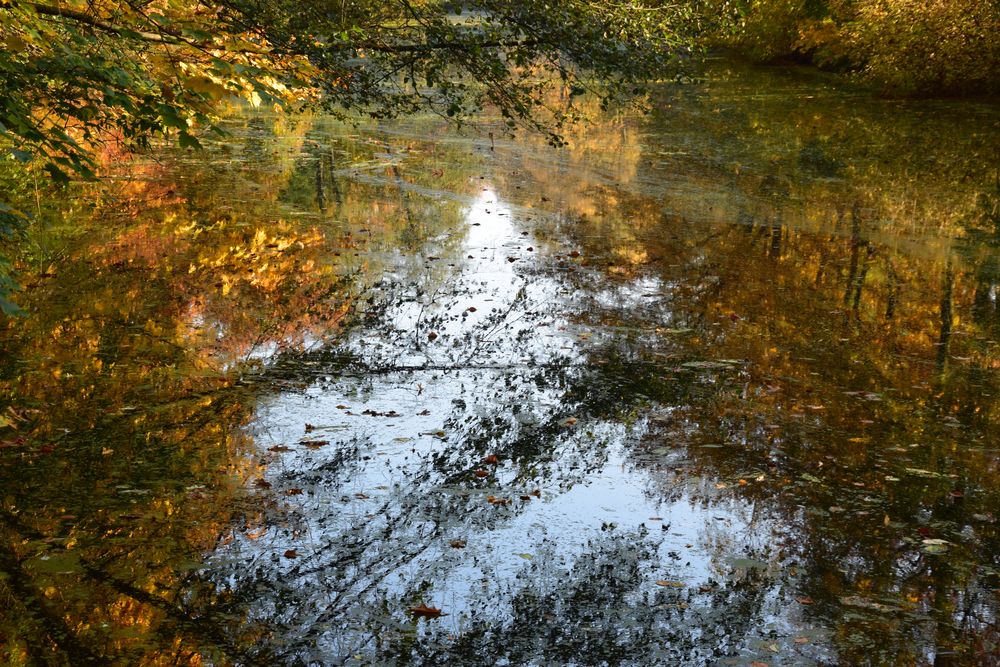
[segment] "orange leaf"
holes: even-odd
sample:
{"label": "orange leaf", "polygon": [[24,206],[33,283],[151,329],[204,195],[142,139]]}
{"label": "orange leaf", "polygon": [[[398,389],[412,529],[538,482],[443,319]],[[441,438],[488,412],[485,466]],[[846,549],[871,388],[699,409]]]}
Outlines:
{"label": "orange leaf", "polygon": [[446,616],[447,614],[442,613],[441,609],[427,606],[423,604],[417,606],[411,607],[407,610],[416,617],[435,618],[442,616]]}

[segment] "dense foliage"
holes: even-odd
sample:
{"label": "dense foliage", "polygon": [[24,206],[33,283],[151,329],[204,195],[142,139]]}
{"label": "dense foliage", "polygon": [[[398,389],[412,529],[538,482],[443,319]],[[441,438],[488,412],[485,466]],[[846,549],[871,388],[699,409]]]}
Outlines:
{"label": "dense foliage", "polygon": [[889,93],[907,95],[975,94],[1000,92],[1000,5],[990,0],[719,0],[710,4],[715,12],[733,20],[723,23],[718,32],[720,41],[761,62],[789,56],[806,59],[821,66],[854,71]]}
{"label": "dense foliage", "polygon": [[[677,36],[693,10],[645,2],[593,3],[577,0],[542,3],[486,0],[456,4],[434,0],[349,1],[330,3],[314,0],[59,0],[52,2],[3,0],[0,9],[0,135],[10,158],[45,170],[57,181],[95,176],[101,145],[139,149],[158,136],[174,137],[182,147],[198,147],[198,135],[216,128],[213,121],[219,105],[234,98],[291,109],[309,106],[340,114],[362,113],[381,118],[427,109],[458,121],[486,107],[499,111],[510,128],[522,125],[548,133],[552,142],[559,142],[560,128],[575,117],[575,97],[586,90],[596,93],[606,102],[640,93],[637,83],[660,76],[685,47]],[[0,214],[0,244],[8,241],[30,218],[9,192]],[[0,283],[0,304],[10,309],[9,282]]]}
{"label": "dense foliage", "polygon": [[17,144],[13,154],[23,161],[41,157],[54,177],[92,173],[92,146],[109,138],[141,145],[157,134],[175,133],[182,146],[197,146],[197,131],[211,126],[212,111],[218,101],[238,95],[258,104],[318,104],[329,110],[363,111],[381,117],[425,108],[456,118],[491,104],[513,123],[554,130],[572,114],[572,109],[546,107],[545,94],[557,82],[577,92],[600,80],[600,93],[609,99],[634,90],[632,83],[659,75],[679,48],[673,28],[682,16],[676,11],[633,3],[595,4],[573,0],[549,3],[480,1],[462,4],[461,10],[435,0],[327,3],[318,1],[258,0],[72,0],[57,3],[7,2],[0,12],[0,118],[3,134]]}

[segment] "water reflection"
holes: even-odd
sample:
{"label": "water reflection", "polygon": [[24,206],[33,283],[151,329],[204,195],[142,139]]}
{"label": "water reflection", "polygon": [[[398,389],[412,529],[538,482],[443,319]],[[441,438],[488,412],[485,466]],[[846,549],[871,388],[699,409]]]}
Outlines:
{"label": "water reflection", "polygon": [[432,122],[348,130],[324,119],[232,119],[233,138],[204,155],[167,154],[121,188],[139,221],[73,248],[55,276],[37,277],[31,316],[4,334],[3,396],[23,422],[3,435],[3,586],[20,603],[3,617],[11,655],[70,656],[70,662],[291,664],[982,664],[998,659],[996,244],[996,184],[990,174],[995,110],[955,106],[945,120],[927,106],[888,106],[786,74],[716,71],[705,85],[664,93],[661,117],[609,119],[591,126],[561,153],[531,143],[444,137]]}

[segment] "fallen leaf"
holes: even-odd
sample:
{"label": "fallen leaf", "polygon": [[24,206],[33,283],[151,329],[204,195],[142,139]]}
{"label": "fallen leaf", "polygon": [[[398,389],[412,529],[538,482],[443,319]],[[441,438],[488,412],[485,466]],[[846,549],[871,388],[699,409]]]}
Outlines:
{"label": "fallen leaf", "polygon": [[769,667],[769,664],[764,662],[758,661],[753,661],[750,663],[750,667]]}
{"label": "fallen leaf", "polygon": [[298,488],[290,488],[285,491],[285,495],[291,496],[296,495],[300,495],[303,493],[302,489]]}
{"label": "fallen leaf", "polygon": [[412,607],[407,610],[416,617],[435,618],[448,615],[444,613],[440,608],[430,607],[424,604]]}
{"label": "fallen leaf", "polygon": [[519,498],[524,501],[530,501],[532,498],[532,496],[530,495],[520,495]]}
{"label": "fallen leaf", "polygon": [[880,603],[857,596],[848,596],[840,599],[840,602],[845,605],[868,609],[880,612],[887,612],[894,611],[898,608],[892,606]]}
{"label": "fallen leaf", "polygon": [[801,604],[805,605],[809,605],[814,604],[814,602],[811,597],[807,596],[801,596],[794,599]]}
{"label": "fallen leaf", "polygon": [[254,481],[255,486],[259,488],[268,489],[266,488],[271,488],[272,484],[261,478],[259,478]]}
{"label": "fallen leaf", "polygon": [[799,637],[794,638],[794,643],[799,644],[805,644],[810,642],[810,639],[806,637],[801,636]]}
{"label": "fallen leaf", "polygon": [[476,469],[473,474],[477,477],[482,478],[488,477],[489,473],[489,472],[485,470],[481,469]]}
{"label": "fallen leaf", "polygon": [[360,492],[354,494],[354,497],[358,499],[367,499],[370,497],[365,494]]}
{"label": "fallen leaf", "polygon": [[284,552],[284,557],[286,558],[293,559],[297,557],[297,551],[294,549],[289,549]]}
{"label": "fallen leaf", "polygon": [[498,457],[495,455],[490,455],[483,458],[483,463],[486,464],[494,465],[498,464]]}
{"label": "fallen leaf", "polygon": [[657,580],[655,583],[660,586],[666,587],[679,588],[683,588],[687,585],[681,582],[665,580]]}
{"label": "fallen leaf", "polygon": [[432,331],[427,334],[427,339],[430,341],[434,341],[437,337],[438,339],[438,335],[436,332]]}
{"label": "fallen leaf", "polygon": [[329,440],[312,440],[310,441],[300,441],[299,444],[312,449],[316,449],[330,444]]}
{"label": "fallen leaf", "polygon": [[289,447],[282,445],[278,445],[268,448],[268,451],[275,452],[286,452],[293,451]]}
{"label": "fallen leaf", "polygon": [[571,426],[575,425],[578,421],[575,417],[570,417],[566,419],[562,422],[562,424],[567,426]]}
{"label": "fallen leaf", "polygon": [[496,497],[491,495],[487,497],[487,501],[491,504],[496,505],[506,505],[511,503],[511,499],[507,498]]}
{"label": "fallen leaf", "polygon": [[465,540],[457,539],[452,541],[448,544],[453,548],[459,549],[467,547],[467,543]]}
{"label": "fallen leaf", "polygon": [[539,489],[534,489],[536,490],[532,491],[530,495],[540,499],[541,497],[541,490]]}

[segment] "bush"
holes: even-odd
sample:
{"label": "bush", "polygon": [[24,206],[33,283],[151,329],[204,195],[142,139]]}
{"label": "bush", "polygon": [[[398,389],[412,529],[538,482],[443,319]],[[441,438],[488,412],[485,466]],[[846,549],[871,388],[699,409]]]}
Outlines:
{"label": "bush", "polygon": [[991,0],[858,0],[855,19],[846,27],[845,35],[849,49],[865,77],[893,94],[922,95],[997,92],[1000,87],[1000,8]]}
{"label": "bush", "polygon": [[816,65],[854,71],[889,94],[906,95],[972,94],[1000,92],[1000,4],[995,0],[744,0],[740,2],[716,0],[707,4],[717,16],[727,16],[728,20],[720,22],[715,40],[758,62],[789,56],[806,57]]}

